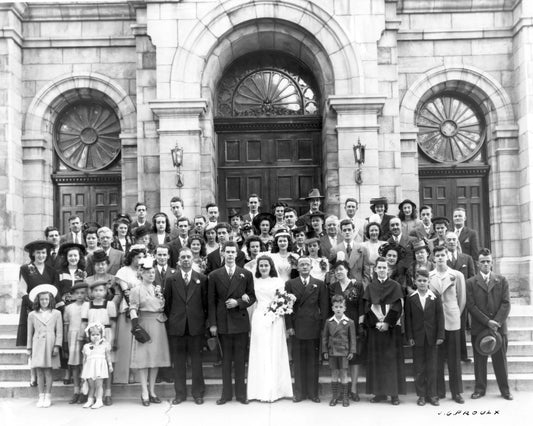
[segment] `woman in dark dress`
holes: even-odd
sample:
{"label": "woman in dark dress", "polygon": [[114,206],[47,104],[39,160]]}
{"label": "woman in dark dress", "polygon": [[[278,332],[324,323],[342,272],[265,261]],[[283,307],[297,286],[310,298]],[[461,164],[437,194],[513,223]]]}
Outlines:
{"label": "woman in dark dress", "polygon": [[[19,293],[22,297],[19,321],[16,341],[16,345],[26,347],[27,345],[27,321],[28,315],[33,309],[33,305],[29,299],[28,295],[32,289],[41,284],[51,284],[57,287],[57,272],[45,262],[53,246],[50,242],[42,240],[37,240],[27,244],[24,248],[29,254],[30,259],[30,263],[21,265],[19,275]],[[34,370],[32,370],[30,385],[36,387],[36,376]]]}
{"label": "woman in dark dress", "polygon": [[87,277],[85,270],[86,264],[85,260],[86,250],[83,245],[75,243],[65,243],[60,246],[59,250],[59,254],[61,258],[61,268],[58,274],[58,297],[60,299],[56,305],[56,309],[60,310],[60,312],[64,312],[64,307],[71,302],[71,295],[70,291],[75,282],[83,280]]}
{"label": "woman in dark dress", "polygon": [[405,394],[405,382],[404,361],[401,332],[401,327],[397,324],[402,312],[402,301],[403,293],[399,284],[387,276],[388,265],[384,257],[379,257],[376,261],[375,271],[376,275],[365,290],[363,297],[364,301],[365,323],[368,334],[366,393],[375,395],[369,402],[375,403],[387,400],[387,395],[391,395],[391,403],[396,406],[400,403],[398,395]]}
{"label": "woman in dark dress", "polygon": [[365,331],[362,325],[364,317],[364,307],[363,298],[364,288],[362,282],[356,282],[355,280],[348,278],[349,266],[348,261],[337,261],[333,267],[335,277],[334,282],[329,285],[329,292],[330,300],[335,295],[344,295],[346,306],[345,316],[353,320],[356,325],[356,335],[357,343],[355,356],[349,361],[351,381],[351,389],[350,396],[352,400],[356,402],[360,400],[357,389],[357,385],[359,373],[359,365],[363,364],[366,350],[364,341]]}
{"label": "woman in dark dress", "polygon": [[386,258],[388,269],[388,277],[400,284],[404,295],[405,296],[410,293],[407,289],[406,276],[407,271],[400,261],[404,258],[406,252],[404,248],[393,241],[392,243],[386,243],[379,248],[379,256]]}
{"label": "woman in dark dress", "polygon": [[420,240],[413,244],[413,249],[414,261],[406,272],[406,287],[408,294],[412,294],[412,292],[416,291],[415,278],[416,272],[420,269],[426,269],[427,271],[431,271],[435,268],[433,262],[429,259],[430,251],[429,247],[424,240]]}

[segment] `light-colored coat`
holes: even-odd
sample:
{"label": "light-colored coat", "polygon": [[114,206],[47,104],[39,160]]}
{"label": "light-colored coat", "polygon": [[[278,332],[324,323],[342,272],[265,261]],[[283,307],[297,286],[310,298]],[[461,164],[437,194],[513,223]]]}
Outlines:
{"label": "light-colored coat", "polygon": [[429,287],[432,292],[441,297],[443,307],[445,330],[450,331],[455,331],[460,329],[461,321],[460,317],[465,307],[466,301],[466,291],[464,275],[461,272],[448,268],[441,280],[436,269],[429,273],[430,282]]}
{"label": "light-colored coat", "polygon": [[[367,248],[363,244],[352,241],[352,249],[349,257],[347,256],[345,243],[343,242],[339,243],[336,247],[331,250],[330,262],[334,264],[337,260],[346,260],[350,266],[349,277],[354,279],[367,285],[371,281],[369,256]],[[339,258],[338,254],[342,252],[344,255]]]}
{"label": "light-colored coat", "polygon": [[43,313],[39,311],[31,311],[28,317],[28,322],[27,349],[31,349],[31,368],[60,368],[60,355],[52,356],[53,346],[61,347],[63,339],[63,326],[61,314],[58,310],[54,309],[49,317],[46,320]]}

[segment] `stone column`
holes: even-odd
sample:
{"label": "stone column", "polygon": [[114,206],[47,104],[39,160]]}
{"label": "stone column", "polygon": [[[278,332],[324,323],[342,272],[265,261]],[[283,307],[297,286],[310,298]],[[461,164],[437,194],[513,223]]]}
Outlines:
{"label": "stone column", "polygon": [[[188,99],[186,100],[158,100],[149,102],[150,107],[155,115],[159,118],[159,126],[158,130],[159,136],[160,197],[163,211],[169,211],[169,201],[174,196],[180,196],[184,201],[184,207],[185,215],[189,218],[201,210],[200,200],[201,184],[200,176],[201,172],[201,136],[200,119],[207,109],[207,101],[203,99]],[[177,145],[183,148],[183,163],[181,170],[184,185],[181,189],[176,186],[176,169],[172,164],[171,149]]]}
{"label": "stone column", "polygon": [[[328,108],[332,108],[337,114],[338,159],[339,181],[339,201],[342,205],[345,199],[355,194],[360,202],[359,210],[363,212],[369,211],[369,201],[371,197],[379,196],[380,190],[378,144],[378,116],[381,112],[386,98],[378,95],[339,96],[335,95],[329,97],[327,102]],[[365,162],[362,166],[362,184],[358,185],[355,180],[357,167],[354,160],[353,145],[357,145],[358,139],[366,146],[366,155]]]}
{"label": "stone column", "polygon": [[402,194],[401,199],[410,199],[418,204],[419,194],[418,152],[417,143],[418,128],[414,127],[409,129],[402,129],[400,133],[401,159],[401,182]]}
{"label": "stone column", "polygon": [[22,34],[21,15],[24,5],[12,3],[0,9],[0,313],[15,313],[17,308],[16,296],[18,277],[18,267],[23,257],[22,248],[24,223],[23,188],[23,175],[21,138],[22,118],[22,85],[21,81],[22,69],[21,34]]}

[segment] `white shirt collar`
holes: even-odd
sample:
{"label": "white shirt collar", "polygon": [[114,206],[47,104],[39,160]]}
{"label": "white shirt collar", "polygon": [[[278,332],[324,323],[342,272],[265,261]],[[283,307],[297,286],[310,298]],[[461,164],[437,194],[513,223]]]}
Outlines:
{"label": "white shirt collar", "polygon": [[490,279],[490,271],[488,274],[484,274],[484,273],[480,271],[480,273],[482,277],[485,281],[489,279]]}
{"label": "white shirt collar", "polygon": [[340,320],[337,320],[337,319],[334,314],[329,320],[330,321],[334,321],[338,324],[343,321],[348,321],[349,319],[344,313]]}
{"label": "white shirt collar", "polygon": [[425,294],[426,295],[422,295],[417,289],[413,294],[417,294],[420,298],[421,299],[426,299],[427,297],[431,297],[429,298],[433,299],[436,297],[434,293],[429,289],[428,289]]}
{"label": "white shirt collar", "polygon": [[182,270],[181,269],[182,278],[185,279],[185,274],[187,274],[189,279],[191,278],[192,272],[192,268],[190,271],[186,272]]}

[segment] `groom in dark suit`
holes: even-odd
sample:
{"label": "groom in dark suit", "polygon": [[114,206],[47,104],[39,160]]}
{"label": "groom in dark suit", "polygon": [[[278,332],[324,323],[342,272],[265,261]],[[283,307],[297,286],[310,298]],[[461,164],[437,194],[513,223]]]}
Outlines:
{"label": "groom in dark suit", "polygon": [[219,335],[222,348],[222,359],[223,389],[221,398],[216,401],[217,405],[222,405],[233,398],[232,377],[232,364],[234,364],[235,376],[235,391],[236,399],[243,404],[248,404],[245,381],[245,367],[248,336],[250,329],[250,323],[247,308],[256,302],[252,273],[236,265],[238,247],[235,242],[227,241],[223,248],[225,265],[209,273],[208,296],[208,306],[210,331],[213,336]]}
{"label": "groom in dark suit", "polygon": [[312,267],[310,258],[303,256],[298,259],[298,267],[299,277],[288,281],[285,286],[286,291],[297,297],[293,309],[293,313],[285,317],[288,336],[293,336],[292,356],[294,363],[294,402],[299,402],[307,398],[314,402],[320,402],[318,394],[320,336],[323,323],[327,318],[329,311],[329,303],[327,290],[323,282],[310,276],[310,271]]}
{"label": "groom in dark suit", "polygon": [[192,270],[192,262],[193,256],[191,250],[185,247],[180,250],[178,261],[179,269],[168,271],[164,289],[165,305],[165,312],[168,318],[168,331],[171,355],[173,360],[175,397],[171,404],[177,405],[185,400],[187,395],[186,386],[186,366],[187,356],[191,358],[192,376],[192,395],[196,404],[203,404],[204,381],[202,367],[202,349],[203,339],[206,328],[207,310],[208,306],[207,299],[207,278],[203,275]]}

